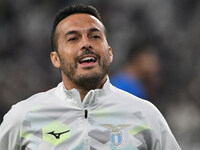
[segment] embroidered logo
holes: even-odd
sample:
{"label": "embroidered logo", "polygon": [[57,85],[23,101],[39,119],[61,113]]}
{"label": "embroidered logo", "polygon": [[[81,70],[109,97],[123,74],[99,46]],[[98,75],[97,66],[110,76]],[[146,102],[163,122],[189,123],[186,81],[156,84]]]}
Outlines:
{"label": "embroidered logo", "polygon": [[50,134],[54,136],[55,136],[56,139],[60,139],[60,137],[61,135],[66,133],[70,131],[71,130],[68,130],[63,132],[57,133],[54,132],[56,131],[49,132],[46,134]]}
{"label": "embroidered logo", "polygon": [[127,125],[123,124],[115,126],[114,126],[111,124],[99,124],[102,126],[110,130],[111,131],[110,134],[110,139],[113,144],[117,146],[121,144],[122,142],[122,132],[121,130],[126,128],[131,125],[129,124]]}
{"label": "embroidered logo", "polygon": [[42,128],[43,140],[51,144],[56,145],[57,145],[65,141],[70,138],[70,131],[71,131],[68,125],[61,123],[63,122],[54,121],[52,122],[46,126]]}

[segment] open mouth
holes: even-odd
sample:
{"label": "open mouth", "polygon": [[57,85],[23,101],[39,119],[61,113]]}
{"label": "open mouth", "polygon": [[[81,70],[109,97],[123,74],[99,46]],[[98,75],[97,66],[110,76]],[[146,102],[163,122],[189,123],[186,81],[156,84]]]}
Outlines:
{"label": "open mouth", "polygon": [[84,65],[91,65],[97,62],[97,60],[96,56],[92,55],[86,55],[82,57],[79,59],[79,64]]}

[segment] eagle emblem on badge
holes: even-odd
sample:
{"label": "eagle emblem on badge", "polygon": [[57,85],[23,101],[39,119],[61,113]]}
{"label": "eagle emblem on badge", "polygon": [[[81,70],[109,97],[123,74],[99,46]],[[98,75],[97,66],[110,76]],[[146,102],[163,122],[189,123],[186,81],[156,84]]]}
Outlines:
{"label": "eagle emblem on badge", "polygon": [[120,130],[127,128],[129,125],[130,127],[130,124],[126,125],[127,124],[123,124],[115,126],[111,124],[99,124],[102,126],[106,128],[111,131],[110,134],[110,139],[113,144],[117,146],[121,144],[122,142],[122,131]]}

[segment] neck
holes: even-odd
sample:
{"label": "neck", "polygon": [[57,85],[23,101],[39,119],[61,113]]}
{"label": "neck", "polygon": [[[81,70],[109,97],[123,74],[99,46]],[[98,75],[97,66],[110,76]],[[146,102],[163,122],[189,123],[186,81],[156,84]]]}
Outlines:
{"label": "neck", "polygon": [[[72,81],[67,78],[64,78],[63,76],[63,81],[64,85],[67,90],[70,90],[74,88],[78,90],[78,91],[80,95],[82,103],[84,99],[87,94],[90,90],[93,90],[102,88],[107,79],[107,76],[105,76],[101,81],[96,84],[96,86],[89,88],[88,88],[78,85]],[[89,80],[88,82],[90,82]]]}

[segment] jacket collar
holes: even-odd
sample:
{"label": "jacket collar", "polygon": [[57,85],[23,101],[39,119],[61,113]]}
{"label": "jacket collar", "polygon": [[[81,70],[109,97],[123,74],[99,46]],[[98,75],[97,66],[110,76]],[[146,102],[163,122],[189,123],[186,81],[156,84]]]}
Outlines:
{"label": "jacket collar", "polygon": [[66,101],[71,104],[76,106],[83,107],[94,106],[98,104],[99,97],[101,97],[103,96],[109,91],[110,87],[110,81],[108,75],[106,81],[101,89],[90,90],[85,97],[82,104],[81,100],[80,95],[77,89],[75,89],[67,90],[64,85],[63,82],[60,82],[56,88],[55,93],[55,95],[61,99],[61,100]]}

